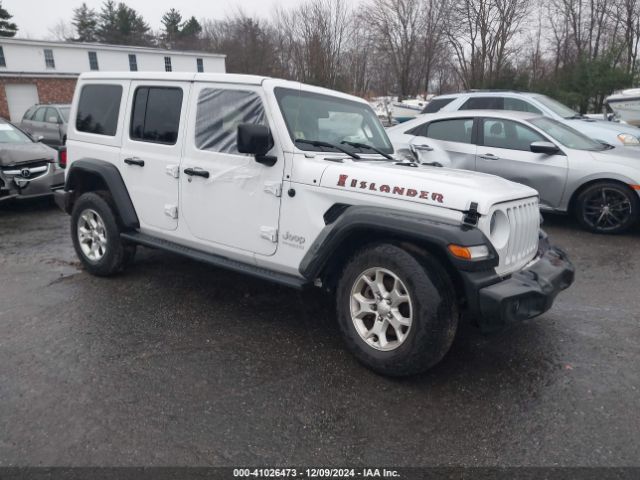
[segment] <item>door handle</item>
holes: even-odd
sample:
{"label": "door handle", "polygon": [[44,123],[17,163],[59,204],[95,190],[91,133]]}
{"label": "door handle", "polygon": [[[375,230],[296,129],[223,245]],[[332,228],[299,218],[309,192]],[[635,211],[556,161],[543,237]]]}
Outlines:
{"label": "door handle", "polygon": [[191,176],[199,176],[205,178],[209,178],[210,174],[208,171],[198,168],[193,168],[189,167],[184,170],[184,174]]}
{"label": "door handle", "polygon": [[425,144],[417,145],[411,144],[411,148],[412,148],[417,151],[433,151],[434,149],[430,146]]}
{"label": "door handle", "polygon": [[142,160],[136,157],[132,157],[130,158],[126,158],[124,159],[124,163],[130,165],[134,165],[142,167],[144,167],[145,163],[144,160]]}
{"label": "door handle", "polygon": [[491,153],[487,153],[487,154],[480,155],[481,160],[482,159],[489,160],[498,160],[501,158]]}

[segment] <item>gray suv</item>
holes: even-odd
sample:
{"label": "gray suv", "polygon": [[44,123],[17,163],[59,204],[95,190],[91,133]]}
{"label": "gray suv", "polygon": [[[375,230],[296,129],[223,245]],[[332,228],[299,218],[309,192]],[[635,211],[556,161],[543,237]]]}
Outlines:
{"label": "gray suv", "polygon": [[49,105],[35,105],[28,109],[24,115],[19,127],[27,132],[35,139],[52,146],[64,145],[66,141],[67,129],[70,107],[69,105],[59,104],[53,104]]}
{"label": "gray suv", "polygon": [[576,130],[590,138],[618,147],[630,147],[630,151],[637,152],[640,156],[640,128],[615,122],[594,119],[582,115],[563,104],[545,95],[530,92],[478,90],[453,94],[440,95],[434,98],[427,104],[421,113],[449,112],[469,110],[497,110],[518,111],[547,116],[556,120]]}

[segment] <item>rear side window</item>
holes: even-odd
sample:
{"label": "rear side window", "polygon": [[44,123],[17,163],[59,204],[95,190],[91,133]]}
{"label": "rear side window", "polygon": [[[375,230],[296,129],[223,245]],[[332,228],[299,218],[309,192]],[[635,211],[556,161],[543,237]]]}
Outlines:
{"label": "rear side window", "polygon": [[130,131],[130,138],[134,140],[174,145],[177,140],[180,122],[183,93],[181,88],[153,87],[140,87],[136,89],[132,113]]}
{"label": "rear side window", "polygon": [[47,123],[51,123],[56,124],[60,122],[59,116],[55,108],[49,107],[46,110],[45,116],[45,120]]}
{"label": "rear side window", "polygon": [[462,143],[472,143],[473,119],[469,118],[470,119],[454,119],[438,121],[434,121],[427,126],[426,136],[438,140]]}
{"label": "rear side window", "polygon": [[237,126],[243,123],[267,125],[266,117],[262,101],[257,93],[249,91],[206,88],[199,93],[197,110],[195,140],[195,144],[198,149],[226,153],[238,154],[237,145]]}
{"label": "rear side window", "polygon": [[115,136],[117,128],[119,110],[122,94],[122,86],[118,85],[84,85],[82,89],[79,100],[76,118],[76,129],[81,132],[111,136]]}
{"label": "rear side window", "polygon": [[460,108],[460,110],[504,110],[504,98],[498,97],[472,97],[467,100]]}
{"label": "rear side window", "polygon": [[422,111],[422,113],[434,113],[440,111],[444,107],[453,101],[455,97],[449,98],[437,98],[430,101],[428,103]]}

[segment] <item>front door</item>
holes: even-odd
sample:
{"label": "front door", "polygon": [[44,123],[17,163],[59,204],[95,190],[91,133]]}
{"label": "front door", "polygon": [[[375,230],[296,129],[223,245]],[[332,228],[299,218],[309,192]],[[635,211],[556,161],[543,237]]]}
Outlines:
{"label": "front door", "polygon": [[273,255],[277,247],[280,200],[284,165],[283,154],[276,145],[269,154],[279,157],[274,166],[268,166],[258,163],[253,156],[237,152],[237,125],[244,123],[269,125],[268,114],[265,109],[261,89],[252,86],[232,87],[212,84],[195,83],[193,91],[188,121],[195,131],[186,139],[185,150],[180,170],[181,218],[185,220],[189,230],[198,239],[263,255]]}
{"label": "front door", "polygon": [[62,143],[61,138],[60,129],[62,122],[60,117],[56,109],[52,107],[46,107],[44,121],[42,127],[41,134],[43,137],[43,143],[50,145],[59,145]]}
{"label": "front door", "polygon": [[527,126],[515,121],[503,119],[485,118],[480,127],[480,141],[478,147],[476,165],[478,171],[498,175],[513,181],[530,186],[539,192],[541,205],[553,208],[558,206],[562,198],[566,182],[568,165],[566,156],[562,154],[550,155],[531,152],[530,147],[531,143],[549,140]]}
{"label": "front door", "polygon": [[137,213],[142,227],[165,230],[176,230],[178,222],[178,187],[179,165],[186,128],[186,122],[182,121],[186,114],[191,84],[183,82],[141,81],[132,83],[125,116],[125,127],[120,158],[120,169]]}

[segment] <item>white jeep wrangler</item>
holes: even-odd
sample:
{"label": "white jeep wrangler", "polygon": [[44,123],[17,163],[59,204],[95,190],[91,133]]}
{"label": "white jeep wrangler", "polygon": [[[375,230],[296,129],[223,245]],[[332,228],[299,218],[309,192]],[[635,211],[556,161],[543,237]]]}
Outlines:
{"label": "white jeep wrangler", "polygon": [[94,275],[110,275],[120,271],[133,257],[137,245],[164,249],[215,265],[297,288],[316,285],[336,294],[337,318],[349,348],[363,364],[386,375],[405,375],[421,372],[440,361],[451,346],[461,314],[466,311],[485,330],[497,329],[508,321],[532,318],[549,309],[557,293],[573,283],[572,263],[539,232],[540,217],[536,190],[494,176],[417,164],[410,159],[394,157],[393,147],[372,109],[365,101],[345,94],[287,81],[252,76],[176,73],[125,73],[87,73],[80,77],[72,105],[68,136],[68,165],[64,189],[56,192],[57,203],[71,215],[71,233],[76,251],[85,268]]}

